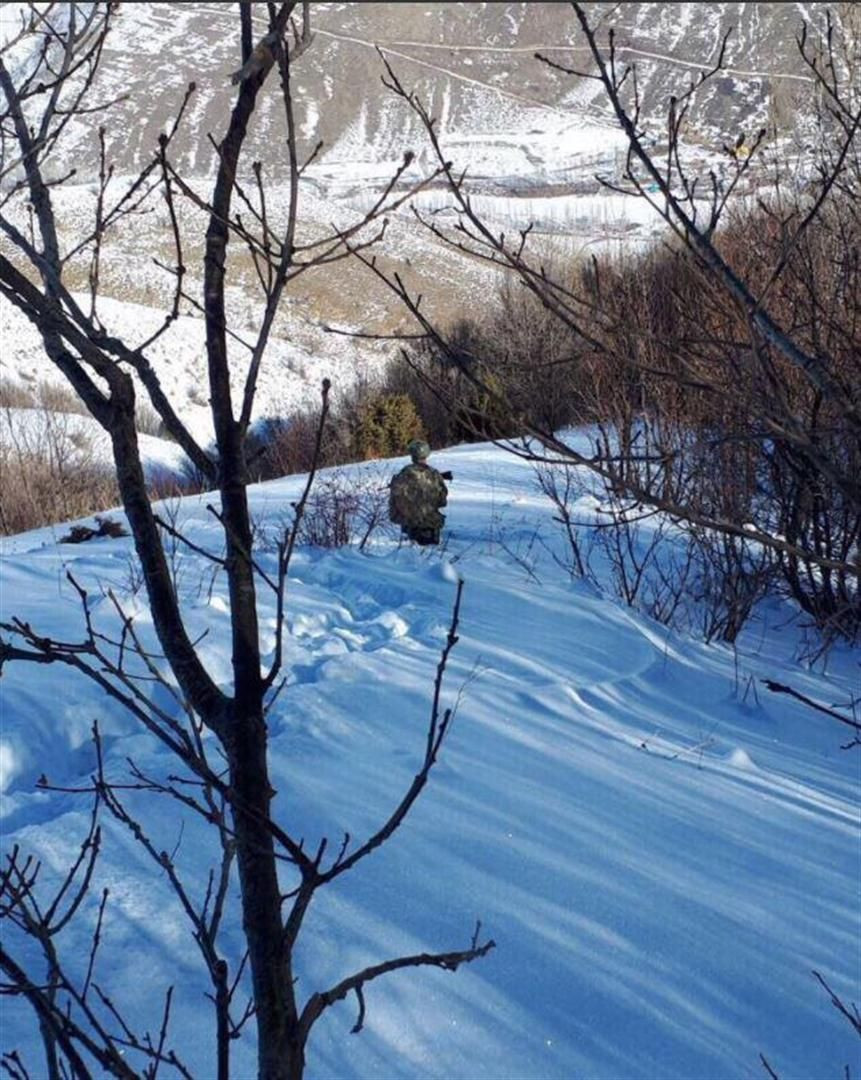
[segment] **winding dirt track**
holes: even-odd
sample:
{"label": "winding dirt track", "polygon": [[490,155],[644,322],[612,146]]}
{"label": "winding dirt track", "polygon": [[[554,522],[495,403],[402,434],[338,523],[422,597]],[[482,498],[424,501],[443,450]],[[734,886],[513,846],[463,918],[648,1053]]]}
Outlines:
{"label": "winding dirt track", "polygon": [[[515,54],[540,52],[583,53],[588,52],[588,46],[565,46],[536,43],[525,45],[505,46],[435,43],[408,40],[380,41],[376,42],[362,37],[316,27],[313,33],[374,50],[379,49],[382,53],[443,74],[456,81],[475,86],[525,105],[562,116],[572,116],[574,109],[555,106],[546,102],[499,87],[480,79],[418,57],[402,50],[406,48],[414,48],[461,53],[465,52]],[[617,53],[663,62],[690,70],[707,70],[711,64],[685,60],[668,54],[639,49],[629,46],[617,46]],[[725,66],[723,74],[745,78],[764,78],[813,83],[812,77],[793,73],[769,71],[755,71]],[[263,27],[269,24],[261,15],[254,20]],[[591,110],[581,108],[575,114],[579,116],[589,115]],[[209,8],[222,14],[225,9]],[[592,112],[592,118],[598,119],[597,113]]]}

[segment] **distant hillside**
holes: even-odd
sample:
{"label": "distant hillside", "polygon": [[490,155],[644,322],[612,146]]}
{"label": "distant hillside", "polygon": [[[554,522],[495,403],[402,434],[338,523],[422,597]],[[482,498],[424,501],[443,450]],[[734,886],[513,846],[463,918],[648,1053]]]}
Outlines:
{"label": "distant hillside", "polygon": [[[314,3],[312,9],[315,42],[294,67],[293,88],[300,143],[306,153],[321,139],[324,147],[301,183],[299,242],[318,238],[335,223],[345,229],[371,204],[408,148],[416,152],[411,178],[428,174],[428,139],[408,107],[382,85],[382,52],[406,88],[422,97],[436,118],[446,155],[467,172],[474,205],[494,229],[508,232],[535,225],[531,240],[544,255],[570,260],[603,247],[613,252],[652,242],[663,225],[646,203],[600,189],[595,173],[620,177],[626,146],[596,82],[554,71],[533,58],[537,49],[577,69],[589,64],[585,44],[570,5],[550,3]],[[668,98],[714,61],[724,33],[733,26],[724,72],[695,95],[686,154],[700,173],[724,156],[721,145],[768,120],[805,120],[812,103],[811,83],[794,41],[803,17],[823,22],[827,5],[783,3],[589,4],[592,22],[602,19],[602,39],[613,22],[620,61],[636,61],[641,99],[657,139]],[[202,194],[217,161],[212,139],[223,136],[235,94],[229,78],[240,62],[237,5],[225,3],[142,3],[119,5],[95,90],[99,101],[121,99],[106,116],[108,157],[114,167],[111,196],[125,190],[125,178],[151,159],[160,133],[170,125],[192,80],[197,87],[170,156]],[[290,286],[274,326],[277,343],[260,396],[260,410],[280,411],[316,395],[322,373],[344,385],[392,352],[391,342],[338,337],[325,331],[331,325],[384,334],[406,327],[405,312],[367,271],[347,259],[313,271]],[[159,198],[145,212],[125,218],[107,237],[100,268],[104,318],[115,331],[134,334],[139,325],[158,324],[172,301],[173,278],[154,264],[174,259],[168,217]],[[477,297],[492,305],[501,276],[497,268],[454,252],[420,226],[406,204],[391,217],[380,259],[398,272],[442,326],[472,307]],[[75,177],[52,191],[63,242],[72,248],[95,212],[98,116],[89,114],[70,123],[51,160],[50,178]],[[283,107],[274,77],[260,97],[243,161],[243,180],[251,180],[251,161],[262,160],[272,216],[282,215],[287,202]],[[206,413],[206,401],[193,399],[203,362],[203,331],[198,310],[191,303],[154,351],[154,363],[177,374],[188,411]],[[31,328],[2,302],[0,327],[7,331],[0,377],[34,383],[55,376]],[[232,327],[251,336],[259,316],[257,278],[252,261],[233,246],[228,304]],[[193,203],[182,203],[187,291],[200,296],[205,220]],[[72,289],[87,290],[90,268],[86,250],[67,264],[65,281]],[[442,210],[450,198],[438,188],[423,192],[418,203],[425,210]],[[3,209],[21,229],[29,228],[25,197]],[[265,4],[254,4],[255,26],[264,32]],[[4,29],[14,16],[12,3],[2,10]],[[836,5],[849,18],[853,8]]]}
{"label": "distant hillside", "polygon": [[[308,148],[322,138],[325,145],[314,174],[320,183],[344,185],[362,178],[343,174],[346,165],[366,166],[399,159],[407,146],[420,151],[425,142],[412,115],[382,86],[379,47],[409,89],[415,89],[438,118],[443,138],[479,176],[517,188],[560,182],[580,163],[583,128],[604,128],[610,120],[598,84],[554,71],[533,59],[538,49],[575,68],[586,63],[586,47],[570,6],[556,3],[321,3],[312,5],[316,41],[296,69],[294,86],[301,139]],[[639,84],[646,113],[662,114],[669,96],[714,61],[722,36],[732,27],[726,71],[698,95],[692,117],[697,138],[716,149],[730,136],[780,113],[787,116],[799,110],[810,84],[794,40],[804,17],[822,21],[826,5],[785,3],[629,3],[587,5],[593,18],[614,26],[621,60],[637,62]],[[195,174],[213,171],[212,150],[197,132],[222,132],[233,94],[229,75],[239,64],[239,35],[235,4],[122,4],[105,55],[102,91],[129,96],[113,113],[111,151],[119,172],[129,172],[150,154],[158,136],[174,113],[190,81],[198,85],[179,161]],[[274,160],[284,131],[278,95],[270,94],[255,125],[253,155]],[[95,133],[80,129],[75,154],[79,167],[94,164]],[[257,3],[256,24],[265,27],[265,5]]]}

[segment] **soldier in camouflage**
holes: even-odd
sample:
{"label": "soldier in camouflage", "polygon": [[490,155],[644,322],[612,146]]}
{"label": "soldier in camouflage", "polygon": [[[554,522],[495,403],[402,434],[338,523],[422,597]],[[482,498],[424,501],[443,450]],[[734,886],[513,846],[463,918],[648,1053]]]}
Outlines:
{"label": "soldier in camouflage", "polygon": [[451,474],[443,474],[428,465],[426,460],[430,452],[430,446],[422,440],[413,440],[407,448],[413,461],[394,477],[390,484],[389,511],[391,521],[401,526],[403,534],[420,545],[434,545],[439,543],[441,529],[446,521],[439,508],[447,504],[447,489],[443,478],[451,479]]}

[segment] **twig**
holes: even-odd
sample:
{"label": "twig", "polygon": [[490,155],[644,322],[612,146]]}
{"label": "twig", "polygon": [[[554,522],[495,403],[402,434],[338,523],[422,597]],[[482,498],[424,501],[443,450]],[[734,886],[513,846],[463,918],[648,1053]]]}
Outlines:
{"label": "twig", "polygon": [[834,710],[822,705],[792,688],[769,679],[761,679],[763,683],[770,692],[785,694],[798,700],[810,707],[831,717],[861,733],[861,723],[842,715]]}
{"label": "twig", "polygon": [[857,1034],[861,1037],[861,1015],[854,1003],[851,1007],[852,1011],[848,1008],[834,992],[820,973],[814,970],[812,973],[816,979],[829,995],[833,1005],[849,1022]]}

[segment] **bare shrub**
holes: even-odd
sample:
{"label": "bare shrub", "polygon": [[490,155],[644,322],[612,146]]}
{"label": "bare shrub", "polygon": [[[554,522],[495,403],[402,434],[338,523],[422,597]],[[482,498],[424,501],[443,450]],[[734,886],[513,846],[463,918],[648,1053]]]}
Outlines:
{"label": "bare shrub", "polygon": [[10,379],[2,379],[0,383],[0,408],[40,409],[58,413],[68,413],[82,415],[88,415],[85,407],[75,392],[68,387],[61,384],[43,380],[33,386],[29,386]]}
{"label": "bare shrub", "polygon": [[91,443],[85,435],[71,427],[68,414],[38,410],[33,423],[26,425],[16,424],[6,411],[3,437],[0,441],[0,530],[7,535],[82,516],[117,505],[118,489],[112,470],[95,461]]}
{"label": "bare shrub", "polygon": [[166,468],[150,468],[147,472],[147,488],[151,500],[156,501],[168,499],[175,499],[182,496],[196,494],[213,489],[211,483],[189,462],[185,462],[179,472]]}
{"label": "bare shrub", "polygon": [[12,380],[0,378],[0,409],[21,408],[34,408],[36,403],[34,389]]}
{"label": "bare shrub", "polygon": [[160,417],[153,407],[145,402],[140,401],[136,404],[135,413],[135,425],[138,432],[147,435],[160,438],[166,438],[165,427]]}
{"label": "bare shrub", "polygon": [[[573,332],[518,282],[506,279],[499,293],[499,306],[485,332],[494,342],[494,371],[515,415],[525,417],[530,424],[553,430],[590,418],[589,388],[584,377],[585,350]],[[565,268],[557,266],[558,275],[565,276]]]}
{"label": "bare shrub", "polygon": [[388,528],[388,485],[385,478],[376,473],[354,474],[336,470],[320,478],[309,496],[298,534],[299,544],[327,548],[355,545],[362,551],[377,532]]}
{"label": "bare shrub", "polygon": [[118,504],[118,491],[111,472],[94,464],[84,465],[76,469],[69,481],[58,485],[57,472],[50,460],[40,456],[30,456],[13,451],[6,447],[0,447],[0,531],[4,535],[11,535],[69,519],[88,515],[96,508],[105,508]]}
{"label": "bare shrub", "polygon": [[[623,446],[627,479],[713,519],[755,523],[768,534],[781,537],[789,546],[764,565],[751,568],[756,582],[779,585],[822,630],[828,628],[851,640],[861,626],[861,611],[850,557],[861,537],[861,512],[838,481],[812,464],[802,438],[834,464],[836,475],[861,476],[861,446],[846,422],[790,365],[775,357],[772,383],[804,433],[793,438],[768,436],[760,418],[762,389],[753,384],[746,348],[724,343],[744,341],[745,319],[715,295],[689,255],[650,255],[636,271],[606,272],[603,303],[628,330],[613,347],[619,355],[636,355],[634,369],[641,399],[637,411],[648,418],[644,430],[654,436],[638,457],[633,446]],[[828,214],[799,243],[799,266],[773,300],[773,306],[802,341],[812,332],[833,358],[833,373],[850,386],[857,377],[851,357],[857,345],[859,279],[857,269],[846,265],[845,251],[830,240]],[[765,287],[764,270],[778,255],[782,235],[770,214],[760,211],[734,220],[719,238],[722,252],[755,284]],[[710,577],[721,567],[735,580],[739,553],[750,548],[738,534],[716,562],[712,543],[703,552]],[[664,349],[663,360],[644,350],[643,341],[659,341]],[[833,296],[825,313],[817,296]],[[666,376],[648,374],[663,367]],[[716,632],[734,634],[730,625]]]}
{"label": "bare shrub", "polygon": [[36,388],[36,400],[38,408],[55,413],[66,413],[82,415],[89,415],[85,405],[74,391],[67,386],[42,380]]}
{"label": "bare shrub", "polygon": [[[171,493],[163,499],[154,517],[159,528],[172,588],[177,596],[182,595],[185,590],[189,566],[189,550],[186,546],[180,520],[181,500],[178,493]],[[202,582],[195,563],[191,559],[192,575],[197,578],[198,589],[202,588]],[[212,562],[215,573],[221,568],[222,558],[220,554]],[[136,582],[134,577],[130,576],[128,587],[132,592]],[[210,578],[210,587],[214,579]]]}
{"label": "bare shrub", "polygon": [[[639,505],[611,497],[599,511],[606,519],[596,524],[595,547],[606,557],[610,570],[610,580],[613,592],[628,606],[642,608],[642,599],[647,581],[654,572],[664,544],[666,525],[655,513]],[[652,525],[649,529],[643,527],[647,519]]]}
{"label": "bare shrub", "polygon": [[[310,471],[314,465],[318,420],[318,414],[311,409],[299,410],[290,417],[269,417],[259,425],[248,441],[249,469],[253,479],[257,482]],[[333,421],[327,424],[320,449],[319,462],[322,468],[344,463],[349,457],[345,437],[340,425]]]}
{"label": "bare shrub", "polygon": [[562,559],[553,551],[553,557],[572,577],[585,578],[590,574],[588,558],[583,539],[583,526],[575,520],[574,503],[584,493],[585,489],[579,470],[565,463],[542,463],[536,466],[536,478],[540,489],[555,507],[554,520],[561,526],[567,543],[568,559]]}
{"label": "bare shrub", "polygon": [[[30,422],[21,423],[9,407],[0,417],[3,433],[0,443],[0,534],[9,535],[107,510],[120,502],[113,469],[96,458],[92,437],[72,420],[70,413],[33,408]],[[190,465],[182,472],[158,468],[148,470],[147,485],[150,498],[157,500],[191,494],[210,489],[211,483]]]}
{"label": "bare shrub", "polygon": [[690,537],[685,537],[683,542],[675,542],[668,538],[662,549],[657,552],[643,583],[641,608],[650,618],[663,625],[681,631],[689,630],[692,624],[692,615],[690,599],[690,583],[695,563],[695,547]]}
{"label": "bare shrub", "polygon": [[[589,328],[602,348],[577,360],[582,378],[581,409],[597,426],[594,460],[611,475],[606,491],[636,490],[652,504],[689,508],[692,550],[678,553],[676,572],[668,577],[664,567],[645,575],[649,613],[663,621],[672,607],[676,623],[684,608],[675,601],[679,573],[686,572],[698,602],[694,623],[705,638],[733,641],[764,592],[776,590],[790,597],[825,637],[854,640],[861,627],[861,606],[853,557],[861,539],[861,512],[838,478],[861,475],[861,447],[846,421],[779,355],[772,360],[772,385],[803,432],[791,438],[773,434],[762,419],[764,391],[751,368],[744,313],[727,304],[689,252],[664,248],[632,260],[599,259],[581,269],[581,282],[594,307]],[[830,351],[834,374],[850,387],[858,380],[851,356],[857,355],[859,270],[847,251],[844,234],[852,223],[835,224],[829,211],[800,240],[794,253],[800,263],[772,299],[772,306],[803,342]],[[717,238],[722,252],[754,286],[767,288],[766,268],[779,257],[782,233],[771,210],[762,207],[730,220]],[[604,537],[602,546],[613,551],[621,597],[627,597],[639,576],[624,541]],[[837,480],[811,463],[808,443],[833,464]],[[734,523],[725,544],[707,521]],[[562,509],[558,514],[563,529],[571,530]],[[767,538],[780,538],[769,556]],[[816,297],[829,296],[827,308]]]}
{"label": "bare shrub", "polygon": [[691,576],[691,592],[698,605],[700,633],[707,642],[717,639],[732,644],[753,612],[757,602],[765,596],[773,585],[777,567],[772,554],[760,546],[737,537],[718,534],[711,531],[692,530],[691,541],[696,554],[695,571]]}
{"label": "bare shrub", "polygon": [[540,547],[546,547],[541,528],[528,515],[513,519],[508,512],[508,506],[492,512],[487,533],[487,549],[489,553],[504,557],[506,561],[522,570],[528,579],[540,585],[541,581],[538,572],[538,556]]}
{"label": "bare shrub", "polygon": [[594,477],[587,488],[579,469],[563,463],[543,463],[536,466],[537,485],[554,506],[554,518],[564,536],[566,557],[551,549],[554,560],[572,576],[599,582],[592,561],[594,554],[602,554],[609,569],[609,589],[625,603],[672,629],[698,632],[706,642],[717,640],[733,643],[760,601],[774,586],[776,564],[773,554],[759,545],[737,537],[691,527],[675,529],[652,510],[624,502],[606,485],[603,490],[602,506],[586,520],[578,519],[575,508],[577,501],[595,486]]}

